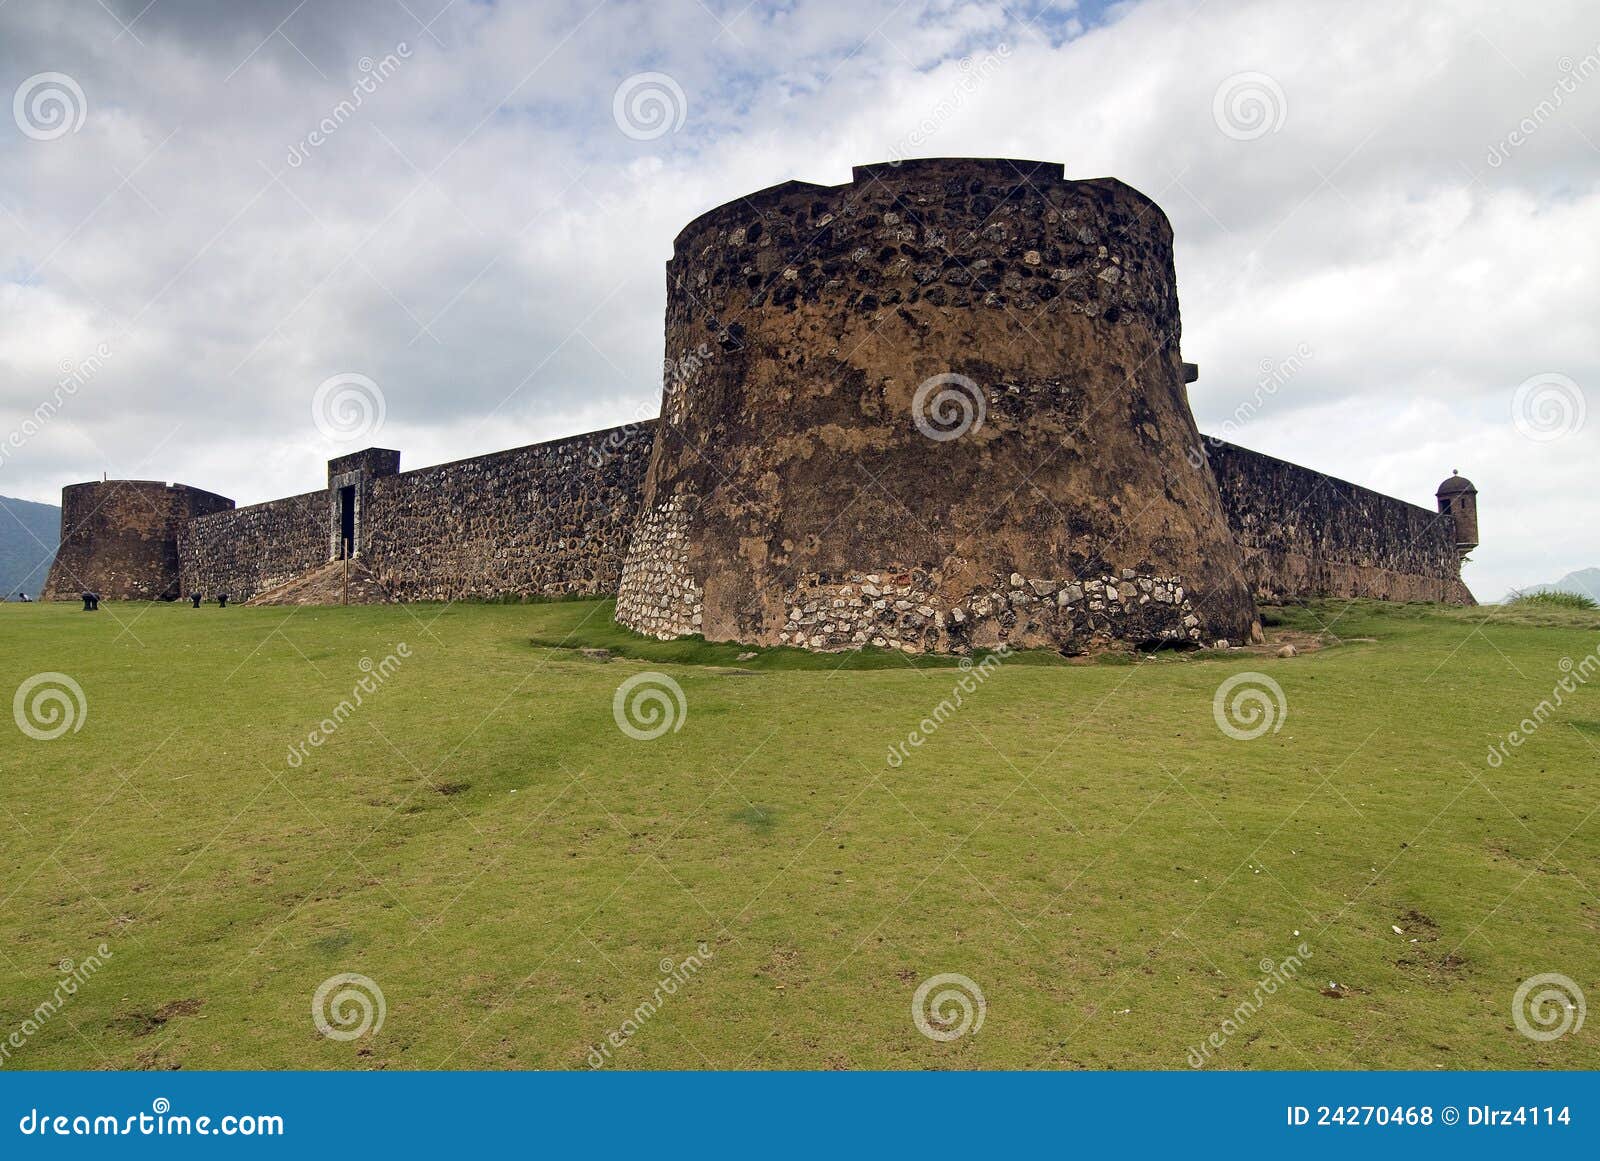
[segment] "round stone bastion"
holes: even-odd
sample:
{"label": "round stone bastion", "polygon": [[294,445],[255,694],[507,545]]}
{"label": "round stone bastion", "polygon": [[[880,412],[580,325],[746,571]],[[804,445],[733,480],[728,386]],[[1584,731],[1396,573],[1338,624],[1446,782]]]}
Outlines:
{"label": "round stone bastion", "polygon": [[669,264],[663,413],[620,586],[616,619],[644,634],[832,650],[877,646],[913,652],[1050,646],[1071,653],[1113,643],[1147,646],[1250,639],[1258,617],[1186,397],[1170,223],[1155,202],[1115,179],[1065,180],[1060,164],[993,159],[934,159],[856,167],[849,185],[782,184],[708,211],[680,232]]}

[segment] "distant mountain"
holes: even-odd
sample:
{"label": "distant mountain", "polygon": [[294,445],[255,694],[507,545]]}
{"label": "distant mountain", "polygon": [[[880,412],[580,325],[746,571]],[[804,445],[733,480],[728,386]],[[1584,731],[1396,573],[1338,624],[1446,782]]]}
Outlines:
{"label": "distant mountain", "polygon": [[1586,595],[1600,604],[1600,568],[1590,567],[1569,574],[1554,583],[1533,585],[1512,592],[1507,599],[1520,593],[1556,592],[1566,592]]}
{"label": "distant mountain", "polygon": [[60,536],[61,510],[55,506],[10,498],[0,497],[0,599],[13,600],[21,590],[36,599],[45,582]]}

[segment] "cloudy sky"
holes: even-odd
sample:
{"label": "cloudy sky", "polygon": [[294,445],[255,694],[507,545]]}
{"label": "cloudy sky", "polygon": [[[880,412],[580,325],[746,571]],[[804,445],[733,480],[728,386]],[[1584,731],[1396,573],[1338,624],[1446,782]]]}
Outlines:
{"label": "cloudy sky", "polygon": [[[410,468],[654,415],[660,389],[665,264],[677,229],[704,209],[785,179],[846,182],[851,165],[899,156],[994,155],[1061,160],[1069,177],[1117,176],[1158,200],[1175,224],[1185,356],[1203,369],[1191,397],[1202,429],[1431,507],[1434,487],[1457,466],[1481,488],[1482,544],[1466,577],[1482,599],[1600,562],[1600,11],[1591,0],[1526,4],[1149,0],[1115,5],[947,0],[577,0],[0,0],[0,89],[14,98],[0,134],[0,494],[56,502],[62,484],[101,476],[182,480],[248,503],[317,487],[327,458],[348,450],[313,420],[318,386],[333,376],[366,375],[383,394],[383,427],[366,442],[401,448]],[[24,423],[50,400],[60,407],[43,426]]]}

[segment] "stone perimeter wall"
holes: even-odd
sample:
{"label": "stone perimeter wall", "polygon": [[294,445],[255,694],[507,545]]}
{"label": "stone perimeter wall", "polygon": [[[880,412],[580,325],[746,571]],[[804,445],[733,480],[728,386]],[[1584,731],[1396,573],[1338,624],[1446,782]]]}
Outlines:
{"label": "stone perimeter wall", "polygon": [[1267,602],[1319,597],[1362,597],[1393,601],[1431,601],[1458,604],[1476,604],[1459,575],[1460,561],[1450,517],[1303,467],[1208,437],[1204,442],[1230,524],[1243,555],[1246,576],[1257,599]]}
{"label": "stone perimeter wall", "polygon": [[[701,630],[700,597],[685,568],[689,535],[678,510],[640,514],[640,497],[657,425],[652,421],[373,480],[362,531],[362,561],[394,600],[616,592],[630,538],[650,543],[656,586],[673,579],[679,588],[645,631],[670,636]],[[72,485],[64,490],[63,541],[44,598],[71,599],[88,586],[110,599],[157,599],[197,591],[244,600],[301,576],[329,560],[330,514],[326,489],[232,510],[226,498],[180,485],[133,481]],[[1460,577],[1452,524],[1437,513],[1248,449],[1206,437],[1208,455],[1250,587],[1262,602],[1327,596],[1475,603]],[[937,608],[925,574],[887,565],[879,571],[806,578],[790,602],[780,642],[815,649],[880,645],[931,648],[948,639],[992,646],[1001,638],[984,623],[1009,631],[1049,620],[1069,643],[1122,621],[1114,636],[1175,637],[1193,614],[1180,578],[1118,571],[1092,578],[1011,576],[953,609]]]}
{"label": "stone perimeter wall", "polygon": [[[615,592],[654,437],[655,421],[650,421],[368,480],[360,507],[357,560],[391,600],[427,600]],[[328,563],[338,549],[333,527],[337,511],[326,489],[195,519],[179,537],[184,592],[227,593],[245,601]]]}
{"label": "stone perimeter wall", "polygon": [[327,561],[326,491],[317,491],[221,512],[193,520],[180,533],[178,542],[183,594],[203,593],[208,599],[225,592],[237,602],[284,583]]}
{"label": "stone perimeter wall", "polygon": [[394,600],[444,600],[511,596],[615,593],[654,437],[655,420],[374,479],[360,529],[362,562]]}

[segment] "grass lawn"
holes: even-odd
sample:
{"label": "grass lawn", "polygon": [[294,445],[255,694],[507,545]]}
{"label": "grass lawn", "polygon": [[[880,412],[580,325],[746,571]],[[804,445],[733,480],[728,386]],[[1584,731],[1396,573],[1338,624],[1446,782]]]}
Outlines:
{"label": "grass lawn", "polygon": [[[1600,642],[1600,613],[1541,607],[1505,610],[1329,604],[1277,613],[1281,629],[1331,628],[1343,643],[1291,658],[1235,652],[1086,665],[1026,654],[979,673],[886,654],[842,658],[640,639],[611,626],[609,602],[287,609],[108,604],[95,616],[68,605],[0,606],[0,695],[47,670],[72,677],[88,705],[76,731],[39,741],[7,721],[0,746],[0,1039],[18,1033],[3,1068],[584,1068],[602,1043],[608,1068],[1176,1068],[1215,1033],[1207,1068],[1600,1068],[1600,1013],[1558,1040],[1531,1040],[1513,1023],[1513,994],[1530,976],[1560,972],[1600,1001],[1600,672],[1493,766],[1487,756]],[[386,1007],[381,1029],[349,1041],[319,1034],[311,1009],[320,984],[346,971],[374,980]],[[1276,732],[1237,741],[1212,716],[1218,684],[1247,670],[1272,677],[1289,707]],[[982,1025],[948,1041],[920,1033],[911,1008],[920,983],[944,972],[968,977],[984,995]],[[652,670],[679,686],[688,712],[656,739],[631,738],[612,717],[618,684]],[[895,767],[886,756],[965,679],[973,687]],[[372,689],[319,746],[307,739],[365,677]],[[93,956],[99,966],[54,1008],[57,984]],[[941,1036],[960,1030],[956,1008],[941,1004],[926,1025]],[[560,641],[629,655],[591,661]]]}

